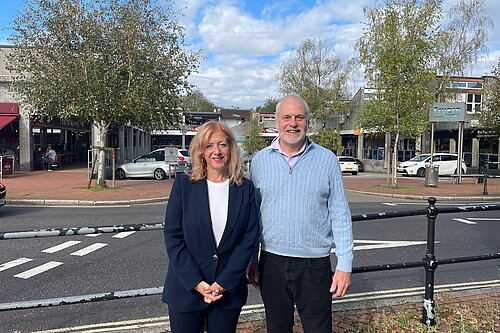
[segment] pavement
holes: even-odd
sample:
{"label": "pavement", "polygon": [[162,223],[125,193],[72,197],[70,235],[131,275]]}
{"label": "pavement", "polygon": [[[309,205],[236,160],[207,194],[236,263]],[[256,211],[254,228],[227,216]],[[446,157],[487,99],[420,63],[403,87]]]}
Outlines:
{"label": "pavement", "polygon": [[[131,205],[155,202],[166,202],[174,179],[158,181],[151,179],[134,179],[107,181],[108,189],[98,190],[94,188],[95,180],[89,182],[87,168],[81,167],[69,167],[52,171],[16,172],[0,180],[7,188],[6,205],[81,206],[116,205]],[[349,192],[414,200],[422,200],[432,196],[440,200],[470,201],[474,202],[500,200],[500,178],[487,179],[487,195],[483,194],[485,189],[484,184],[475,184],[473,179],[467,178],[460,184],[453,184],[451,178],[440,177],[436,187],[426,187],[424,178],[408,177],[398,177],[398,188],[394,189],[386,187],[386,175],[366,172],[355,176],[347,175],[343,176],[345,188]],[[368,332],[375,313],[387,312],[387,308],[363,304],[356,308],[334,311],[334,332]],[[466,302],[472,306],[483,303],[487,299],[497,306],[500,304],[500,288],[496,287],[492,289],[478,290],[472,295],[457,295],[451,298],[451,302]],[[253,332],[266,333],[265,322],[261,317],[240,321],[238,332]],[[298,324],[293,332],[304,332]],[[412,309],[420,309],[421,303],[415,303]],[[495,322],[493,330],[499,329],[499,324]]]}
{"label": "pavement", "polygon": [[[77,166],[51,171],[16,172],[12,175],[5,176],[0,180],[7,188],[7,204],[18,205],[90,205],[139,204],[166,201],[171,189],[173,178],[160,181],[152,179],[131,179],[111,181],[107,180],[107,189],[95,190],[95,178],[89,184],[88,172],[85,167]],[[487,182],[487,191],[488,195],[484,195],[484,184],[475,184],[473,179],[467,178],[460,184],[453,184],[451,178],[440,177],[436,187],[426,187],[424,178],[410,177],[398,177],[398,189],[387,188],[386,174],[366,172],[355,176],[349,175],[344,175],[344,184],[347,191],[398,198],[411,199],[426,199],[432,195],[439,200],[479,201],[500,199],[500,178],[490,178]]]}

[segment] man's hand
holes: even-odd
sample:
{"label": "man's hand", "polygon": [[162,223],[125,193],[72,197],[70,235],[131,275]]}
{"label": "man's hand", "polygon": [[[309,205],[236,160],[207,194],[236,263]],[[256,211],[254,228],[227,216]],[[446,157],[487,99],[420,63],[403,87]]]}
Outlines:
{"label": "man's hand", "polygon": [[224,289],[217,284],[218,288],[214,288],[215,283],[211,286],[207,283],[205,281],[201,281],[195,288],[195,290],[199,292],[204,298],[205,303],[210,303],[214,302],[218,300],[223,296],[222,293]]}
{"label": "man's hand", "polygon": [[256,289],[260,289],[259,281],[259,277],[258,264],[256,263],[250,263],[248,267],[247,268],[247,276],[249,281]]}
{"label": "man's hand", "polygon": [[332,298],[342,297],[346,294],[349,287],[351,283],[350,272],[346,272],[338,270],[336,270],[332,278],[332,282],[330,290],[331,293],[333,293]]}

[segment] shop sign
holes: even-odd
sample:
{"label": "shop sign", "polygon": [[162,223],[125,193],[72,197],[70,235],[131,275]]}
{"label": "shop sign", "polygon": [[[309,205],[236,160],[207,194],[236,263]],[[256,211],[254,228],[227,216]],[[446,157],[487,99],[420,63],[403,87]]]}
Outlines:
{"label": "shop sign", "polygon": [[466,104],[458,102],[456,103],[434,103],[430,109],[429,116],[429,122],[464,122],[466,113]]}

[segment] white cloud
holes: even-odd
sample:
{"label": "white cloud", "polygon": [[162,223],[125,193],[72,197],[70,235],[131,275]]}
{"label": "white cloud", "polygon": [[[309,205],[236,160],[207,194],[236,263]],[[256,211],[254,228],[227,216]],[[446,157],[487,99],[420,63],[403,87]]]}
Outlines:
{"label": "white cloud", "polygon": [[208,52],[214,52],[235,53],[251,55],[264,55],[273,54],[279,51],[283,45],[280,39],[280,29],[276,24],[259,19],[255,19],[248,15],[241,12],[236,7],[222,6],[217,6],[207,10],[198,28]]}
{"label": "white cloud", "polygon": [[[197,85],[206,96],[219,106],[257,107],[267,98],[278,95],[276,77],[280,64],[289,57],[290,51],[306,38],[328,39],[334,44],[335,50],[342,58],[347,59],[356,55],[355,45],[362,32],[364,18],[363,7],[373,5],[373,0],[328,0],[324,1],[306,0],[275,0],[266,2],[247,0],[191,0],[187,5],[185,22],[190,25],[188,37],[208,56],[201,64],[199,73],[191,77],[191,82]],[[479,76],[490,73],[492,67],[498,64],[500,45],[500,28],[494,25],[490,32],[488,44],[490,51],[471,68],[469,75]],[[495,23],[500,21],[500,0],[486,0],[487,13]],[[363,76],[361,70],[351,78],[353,94],[363,83]],[[445,0],[446,8],[459,0]]]}

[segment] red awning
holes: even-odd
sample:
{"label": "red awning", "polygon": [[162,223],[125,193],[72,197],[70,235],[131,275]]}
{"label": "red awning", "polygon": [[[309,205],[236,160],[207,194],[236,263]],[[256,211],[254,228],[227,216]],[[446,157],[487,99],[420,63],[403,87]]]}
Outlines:
{"label": "red awning", "polygon": [[12,121],[17,118],[17,115],[0,115],[0,130],[2,129]]}

